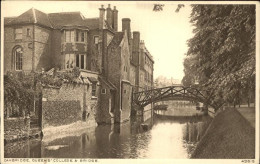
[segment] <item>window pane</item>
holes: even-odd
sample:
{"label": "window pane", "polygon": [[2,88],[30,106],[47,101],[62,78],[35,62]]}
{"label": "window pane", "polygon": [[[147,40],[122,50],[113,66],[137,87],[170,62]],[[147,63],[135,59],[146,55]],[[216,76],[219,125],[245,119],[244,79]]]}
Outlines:
{"label": "window pane", "polygon": [[77,43],[79,40],[79,36],[80,34],[78,30],[76,32],[76,39]]}
{"label": "window pane", "polygon": [[92,96],[96,96],[96,84],[92,84]]}
{"label": "window pane", "polygon": [[22,70],[22,55],[21,48],[19,48],[15,50],[15,55],[14,53],[15,57],[15,69],[18,70]]}
{"label": "window pane", "polygon": [[70,31],[71,33],[71,42],[74,42],[74,31]]}
{"label": "window pane", "polygon": [[84,61],[84,55],[81,55],[81,64],[80,68],[83,69],[84,69],[84,63],[85,59]]}
{"label": "window pane", "polygon": [[81,42],[84,42],[84,36],[85,36],[83,31],[82,33],[81,31]]}
{"label": "window pane", "polygon": [[98,44],[99,37],[97,36],[95,36],[94,39],[94,43],[97,44]]}
{"label": "window pane", "polygon": [[18,33],[22,33],[22,29],[21,28],[17,28],[16,30],[15,28],[15,33],[18,34]]}
{"label": "window pane", "polygon": [[70,64],[69,68],[74,68],[75,64],[75,58],[74,54],[70,54],[69,59]]}
{"label": "window pane", "polygon": [[65,34],[65,40],[66,42],[70,42],[70,31],[66,31]]}
{"label": "window pane", "polygon": [[78,53],[76,56],[76,67],[79,67],[79,63],[80,61]]}
{"label": "window pane", "polygon": [[70,63],[69,58],[69,54],[65,54],[65,69],[71,68],[69,67]]}

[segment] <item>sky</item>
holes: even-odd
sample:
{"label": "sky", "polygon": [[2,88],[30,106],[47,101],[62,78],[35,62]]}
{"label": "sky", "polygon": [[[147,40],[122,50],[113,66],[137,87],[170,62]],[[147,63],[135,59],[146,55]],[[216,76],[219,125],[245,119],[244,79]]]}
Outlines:
{"label": "sky", "polygon": [[188,48],[187,45],[187,40],[193,36],[192,31],[193,27],[189,22],[189,18],[191,11],[191,7],[187,4],[177,14],[175,10],[178,4],[177,2],[160,2],[160,4],[165,4],[163,11],[157,12],[153,12],[153,6],[156,2],[138,2],[132,1],[128,2],[126,1],[122,2],[116,1],[103,1],[105,2],[97,1],[88,2],[86,1],[14,1],[2,1],[2,14],[4,17],[9,16],[18,16],[33,7],[43,12],[48,13],[60,12],[79,11],[87,18],[96,17],[100,16],[98,8],[103,4],[105,8],[111,3],[111,7],[116,6],[118,13],[118,23],[119,27],[118,30],[121,31],[121,22],[122,18],[131,18],[131,31],[139,31],[141,36],[141,40],[144,40],[146,47],[154,58],[154,78],[160,76],[164,76],[168,78],[172,78],[181,80],[184,75],[183,69],[183,61]]}

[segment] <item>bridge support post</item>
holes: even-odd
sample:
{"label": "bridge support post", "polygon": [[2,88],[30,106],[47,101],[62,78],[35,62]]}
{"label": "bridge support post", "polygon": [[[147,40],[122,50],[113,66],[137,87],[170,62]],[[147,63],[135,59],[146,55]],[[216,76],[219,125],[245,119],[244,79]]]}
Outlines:
{"label": "bridge support post", "polygon": [[203,104],[203,112],[206,116],[208,113],[208,104],[204,103]]}
{"label": "bridge support post", "polygon": [[136,115],[139,116],[143,116],[144,110],[144,108],[139,106],[137,109],[137,111]]}

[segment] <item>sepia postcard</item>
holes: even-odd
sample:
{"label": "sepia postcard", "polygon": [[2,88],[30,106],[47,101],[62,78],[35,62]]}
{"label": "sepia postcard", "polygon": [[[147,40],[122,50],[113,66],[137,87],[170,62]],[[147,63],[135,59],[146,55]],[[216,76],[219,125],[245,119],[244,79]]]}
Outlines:
{"label": "sepia postcard", "polygon": [[259,1],[215,1],[209,2],[197,1],[1,1],[1,8],[1,151],[0,155],[2,164],[23,163],[181,163],[254,163],[259,164],[259,43]]}

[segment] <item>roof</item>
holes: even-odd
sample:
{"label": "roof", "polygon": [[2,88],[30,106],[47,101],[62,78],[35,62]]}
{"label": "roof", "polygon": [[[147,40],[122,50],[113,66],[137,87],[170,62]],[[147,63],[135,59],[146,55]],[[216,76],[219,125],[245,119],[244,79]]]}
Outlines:
{"label": "roof", "polygon": [[[85,20],[84,16],[79,12],[69,12],[51,13],[47,14],[43,12],[33,8],[31,8],[19,16],[17,17],[6,17],[5,20],[5,25],[27,24],[37,24],[45,26],[45,27],[54,28],[60,29],[66,26],[80,26],[87,27],[91,25],[96,27],[96,23],[92,25],[92,23],[87,23]],[[97,22],[97,29],[98,27],[98,19],[97,17],[95,22]]]}
{"label": "roof", "polygon": [[4,25],[8,25],[23,24],[31,24],[33,23],[41,25],[48,27],[52,27],[52,25],[49,20],[48,15],[48,14],[42,12],[36,9],[32,8],[31,8],[19,16],[12,19],[8,18],[7,19],[9,22]]}
{"label": "roof", "polygon": [[99,76],[99,80],[102,81],[100,82],[106,84],[110,89],[115,90],[116,90],[115,84],[114,86],[110,81]]}
{"label": "roof", "polygon": [[110,44],[111,45],[119,46],[123,38],[124,34],[123,32],[116,32],[113,38],[113,39]]}
{"label": "roof", "polygon": [[4,25],[7,25],[17,17],[5,17],[4,20]]}
{"label": "roof", "polygon": [[59,29],[64,27],[65,26],[87,26],[86,21],[85,23],[84,18],[80,12],[61,12],[59,13],[52,13],[48,14],[49,18],[50,21],[54,28],[58,28]]}
{"label": "roof", "polygon": [[99,27],[99,18],[87,18],[89,19],[85,19],[84,21],[89,28],[92,29],[98,29]]}
{"label": "roof", "polygon": [[94,77],[87,77],[90,82],[93,83],[97,83],[99,81]]}

